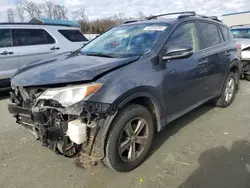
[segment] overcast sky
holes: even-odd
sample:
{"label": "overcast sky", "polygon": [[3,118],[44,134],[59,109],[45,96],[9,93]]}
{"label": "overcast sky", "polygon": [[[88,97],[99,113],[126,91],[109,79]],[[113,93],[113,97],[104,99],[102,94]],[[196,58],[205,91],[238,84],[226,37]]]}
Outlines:
{"label": "overcast sky", "polygon": [[[200,0],[53,0],[53,2],[62,4],[69,9],[68,17],[70,20],[71,16],[71,12],[78,8],[85,7],[86,15],[90,20],[100,18],[109,17],[115,14],[123,13],[127,16],[136,16],[141,10],[146,16],[149,15],[170,12],[188,10],[194,10],[200,14],[213,15],[220,15],[222,14],[250,10],[250,0]],[[7,21],[6,11],[8,8],[15,7],[16,0],[0,0],[0,21]],[[35,2],[40,3],[44,2],[46,0],[35,0]]]}

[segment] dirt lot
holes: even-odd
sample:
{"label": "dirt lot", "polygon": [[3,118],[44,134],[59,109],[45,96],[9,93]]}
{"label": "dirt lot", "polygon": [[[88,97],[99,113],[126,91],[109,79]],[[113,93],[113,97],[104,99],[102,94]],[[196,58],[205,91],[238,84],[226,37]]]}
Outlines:
{"label": "dirt lot", "polygon": [[208,105],[204,105],[178,120],[170,124],[165,130],[158,134],[153,146],[151,154],[144,164],[132,172],[128,173],[117,173],[109,170],[101,164],[87,169],[79,169],[73,164],[73,160],[55,154],[45,147],[40,146],[39,142],[34,140],[33,136],[23,128],[15,123],[14,119],[7,113],[7,105],[8,101],[6,93],[2,93],[0,100],[0,187],[3,188],[41,188],[49,187],[52,188],[124,188],[159,188],[157,187],[180,188],[198,187],[207,188],[239,188],[250,187],[250,83],[242,80],[241,89],[234,103],[229,107],[225,109],[218,108]]}

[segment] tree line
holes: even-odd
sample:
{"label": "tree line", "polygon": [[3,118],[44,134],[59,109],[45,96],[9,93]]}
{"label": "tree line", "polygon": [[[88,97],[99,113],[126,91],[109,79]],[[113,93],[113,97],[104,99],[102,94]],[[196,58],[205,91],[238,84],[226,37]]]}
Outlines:
{"label": "tree line", "polygon": [[137,19],[137,18],[141,19],[145,18],[144,14],[140,11],[136,17],[126,17],[124,13],[115,14],[115,15],[111,17],[94,20],[90,20],[89,21],[84,8],[80,8],[76,10],[70,11],[63,5],[57,4],[52,1],[46,1],[43,3],[37,3],[31,0],[18,0],[16,4],[15,8],[10,8],[6,10],[6,13],[8,22],[25,22],[27,15],[30,20],[34,18],[40,18],[42,17],[51,19],[68,20],[68,15],[70,15],[71,19],[76,22],[80,23],[80,28],[83,33],[87,33],[100,34],[112,27],[120,24],[127,20],[132,19]]}

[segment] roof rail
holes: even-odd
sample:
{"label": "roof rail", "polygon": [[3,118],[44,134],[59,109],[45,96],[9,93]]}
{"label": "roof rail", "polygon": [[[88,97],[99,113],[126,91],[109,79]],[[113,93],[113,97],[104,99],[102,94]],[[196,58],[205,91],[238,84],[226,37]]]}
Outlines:
{"label": "roof rail", "polygon": [[234,25],[230,26],[230,28],[237,27],[250,26],[250,24],[241,24],[239,25]]}
{"label": "roof rail", "polygon": [[38,25],[43,26],[41,25],[50,26],[59,26],[72,27],[72,26],[64,24],[47,24],[33,23],[24,23],[20,22],[12,23],[4,22],[0,22],[0,25]]}
{"label": "roof rail", "polygon": [[202,18],[206,18],[214,20],[220,22],[222,22],[220,19],[219,20],[217,16],[211,16],[199,15],[195,15]]}
{"label": "roof rail", "polygon": [[155,15],[150,16],[146,18],[147,20],[156,19],[158,17],[166,16],[170,15],[183,14],[188,14],[190,16],[195,16],[196,14],[196,12],[194,11],[186,11],[182,12],[176,12],[163,14]]}
{"label": "roof rail", "polygon": [[143,21],[143,19],[134,19],[132,20],[128,20],[123,23],[126,24],[135,22],[139,21]]}
{"label": "roof rail", "polygon": [[234,25],[230,26],[230,28],[243,26],[243,24],[239,25]]}

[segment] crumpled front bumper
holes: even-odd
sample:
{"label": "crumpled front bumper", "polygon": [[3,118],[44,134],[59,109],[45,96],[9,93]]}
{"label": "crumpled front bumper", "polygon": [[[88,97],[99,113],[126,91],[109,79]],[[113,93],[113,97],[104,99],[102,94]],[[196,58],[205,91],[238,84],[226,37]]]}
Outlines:
{"label": "crumpled front bumper", "polygon": [[22,124],[35,124],[35,122],[40,123],[44,123],[44,121],[45,121],[42,113],[32,113],[31,109],[18,106],[17,105],[12,103],[13,104],[8,104],[8,109],[10,113],[14,115],[15,118],[16,116],[17,123]]}
{"label": "crumpled front bumper", "polygon": [[[8,109],[11,114],[16,118],[17,123],[22,125],[30,131],[36,138],[37,139],[41,141],[42,145],[46,146],[53,150],[54,151],[58,151],[58,146],[59,141],[62,146],[70,145],[69,144],[73,146],[75,144],[71,144],[68,142],[61,142],[63,141],[65,137],[65,133],[67,129],[67,122],[65,122],[61,121],[58,117],[51,117],[51,119],[49,119],[43,111],[36,113],[32,112],[31,109],[19,106],[13,103],[12,103],[8,105]],[[68,156],[73,155],[74,151],[65,150],[61,150],[60,152]]]}
{"label": "crumpled front bumper", "polygon": [[[9,112],[16,118],[16,122],[19,124],[21,124],[26,128],[38,139],[39,137],[35,130],[34,115],[33,117],[31,110],[27,108],[20,107],[14,104],[9,104],[8,107]],[[35,118],[36,119],[40,119],[38,117],[39,115]]]}
{"label": "crumpled front bumper", "polygon": [[[8,106],[9,112],[16,118],[16,122],[22,125],[26,128],[45,146],[68,157],[74,156],[76,154],[81,153],[88,156],[92,159],[100,159],[104,157],[104,150],[105,138],[112,120],[112,119],[117,111],[111,104],[102,103],[98,102],[82,101],[70,107],[66,108],[53,104],[53,101],[47,101],[41,104],[35,102],[34,98],[28,96],[28,91],[26,96],[20,97],[21,96],[16,94],[22,92],[18,91],[15,93],[11,92],[11,102]],[[69,123],[75,120],[79,120],[87,125],[87,130],[86,141],[82,144],[77,144],[71,140],[67,132]]]}

